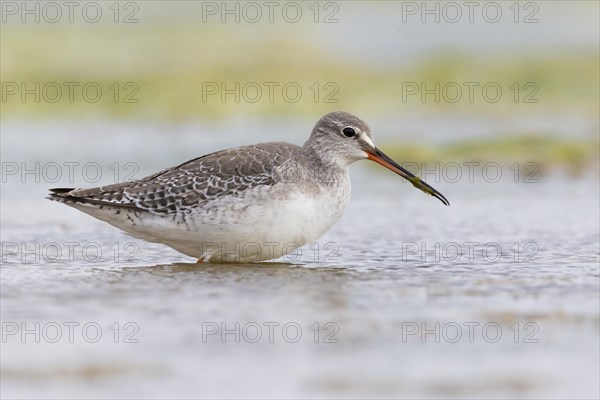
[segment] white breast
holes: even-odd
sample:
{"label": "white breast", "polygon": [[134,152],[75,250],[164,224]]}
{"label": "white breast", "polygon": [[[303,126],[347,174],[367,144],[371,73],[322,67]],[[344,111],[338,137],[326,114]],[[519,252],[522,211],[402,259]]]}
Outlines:
{"label": "white breast", "polygon": [[292,252],[304,244],[314,242],[340,218],[349,200],[350,194],[350,181],[347,173],[340,176],[336,182],[305,186],[300,183],[280,183],[273,186],[260,186],[247,190],[242,197],[226,196],[196,209],[182,217],[169,217],[147,213],[130,215],[135,224],[123,224],[124,213],[116,214],[107,210],[83,210],[97,217],[116,226],[135,237],[154,242],[163,243],[180,252],[196,258],[218,262],[250,262],[275,259]]}

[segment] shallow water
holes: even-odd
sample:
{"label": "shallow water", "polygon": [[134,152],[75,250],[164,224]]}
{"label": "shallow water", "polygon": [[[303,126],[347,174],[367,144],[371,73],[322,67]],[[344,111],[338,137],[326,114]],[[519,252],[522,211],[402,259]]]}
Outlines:
{"label": "shallow water", "polygon": [[[35,173],[22,179],[8,176],[2,186],[1,354],[3,398],[67,397],[431,397],[598,398],[599,365],[599,185],[597,176],[572,179],[555,175],[527,185],[506,178],[497,183],[464,179],[456,183],[430,180],[453,204],[449,208],[413,189],[393,174],[360,164],[352,167],[353,196],[344,218],[316,243],[278,262],[253,265],[200,265],[166,247],[129,238],[112,227],[67,207],[42,199],[47,188],[70,183],[35,181]],[[115,161],[144,160],[136,177],[169,165],[171,159],[146,161],[160,149],[160,144],[147,143],[138,153],[116,154],[111,162],[100,161],[104,169]],[[51,149],[58,162],[86,159],[56,145]]]}

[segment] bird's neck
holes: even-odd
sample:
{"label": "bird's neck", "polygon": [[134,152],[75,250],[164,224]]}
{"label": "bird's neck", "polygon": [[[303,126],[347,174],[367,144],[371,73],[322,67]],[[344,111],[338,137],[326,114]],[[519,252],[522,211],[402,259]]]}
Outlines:
{"label": "bird's neck", "polygon": [[310,163],[314,165],[313,173],[319,176],[318,177],[319,181],[332,183],[347,180],[348,172],[348,165],[345,161],[340,159],[333,154],[323,150],[323,147],[315,146],[314,143],[307,142],[303,147],[304,156],[308,159]]}

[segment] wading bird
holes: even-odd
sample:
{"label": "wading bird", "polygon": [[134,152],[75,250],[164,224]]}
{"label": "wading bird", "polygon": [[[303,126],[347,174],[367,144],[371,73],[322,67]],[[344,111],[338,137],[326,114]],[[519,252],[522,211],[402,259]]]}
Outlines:
{"label": "wading bird", "polygon": [[305,244],[316,240],[338,221],[349,200],[350,192],[349,166],[357,160],[369,159],[391,170],[411,182],[415,187],[449,205],[447,200],[442,194],[395,162],[375,146],[371,130],[363,120],[349,113],[338,111],[323,116],[315,125],[309,138],[303,146],[280,142],[273,142],[228,149],[205,155],[139,180],[88,189],[63,188],[51,189],[48,199],[61,202],[117,227],[131,236],[152,242],[163,243],[182,253],[197,258],[199,262],[252,262],[279,258]]}

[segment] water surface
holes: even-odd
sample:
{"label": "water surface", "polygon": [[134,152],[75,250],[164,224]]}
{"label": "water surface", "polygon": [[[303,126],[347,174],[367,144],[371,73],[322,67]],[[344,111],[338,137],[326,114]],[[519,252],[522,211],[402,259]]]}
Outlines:
{"label": "water surface", "polygon": [[[450,208],[419,192],[392,174],[362,165],[352,166],[353,198],[341,221],[313,245],[303,247],[300,254],[276,262],[253,265],[195,265],[191,259],[159,244],[150,244],[127,237],[114,228],[70,208],[42,199],[48,187],[69,184],[64,180],[54,183],[9,177],[2,187],[2,224],[1,317],[3,325],[1,396],[13,398],[192,397],[427,397],[598,398],[599,361],[599,220],[597,176],[574,179],[556,175],[528,185],[504,179],[500,182],[430,182],[451,201]],[[137,177],[163,167],[172,160],[148,158],[160,149],[150,141],[136,151],[96,160],[106,169],[115,161],[143,160]],[[58,145],[50,149],[56,162],[86,160]],[[80,178],[74,185],[87,184]]]}

